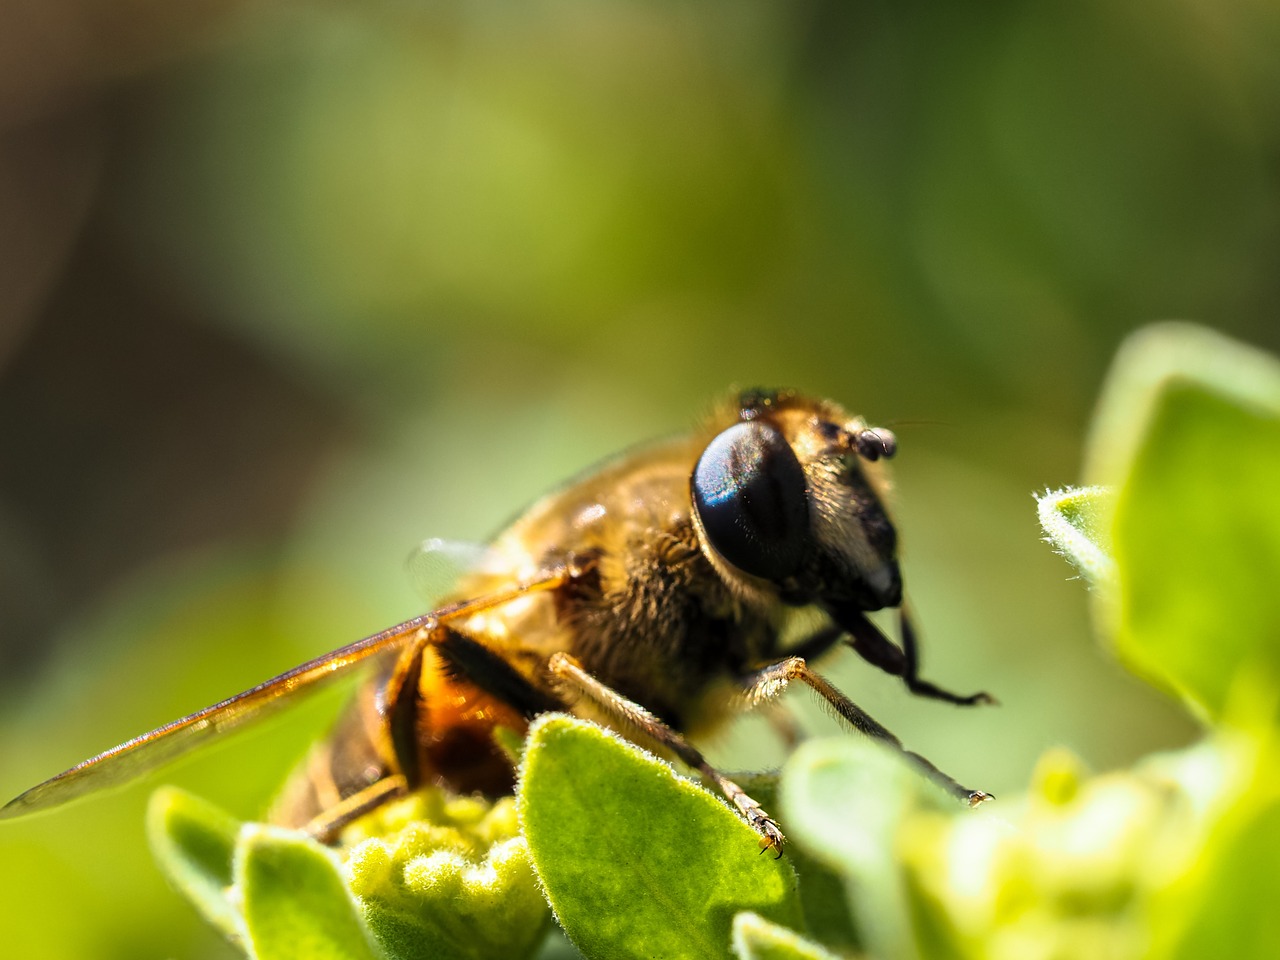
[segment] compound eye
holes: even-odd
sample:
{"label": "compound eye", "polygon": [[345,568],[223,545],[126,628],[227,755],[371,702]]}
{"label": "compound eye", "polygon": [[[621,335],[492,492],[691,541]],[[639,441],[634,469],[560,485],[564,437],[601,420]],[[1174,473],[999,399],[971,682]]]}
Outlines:
{"label": "compound eye", "polygon": [[809,530],[808,494],[804,471],[787,440],[773,428],[759,422],[742,422],[724,430],[706,447],[694,470],[692,480],[693,503],[708,542],[728,563],[749,574],[777,582],[795,572],[803,558]]}
{"label": "compound eye", "polygon": [[883,458],[891,458],[895,455],[897,448],[896,434],[885,428],[867,428],[858,432],[855,436],[855,445],[860,456],[866,460],[873,461]]}

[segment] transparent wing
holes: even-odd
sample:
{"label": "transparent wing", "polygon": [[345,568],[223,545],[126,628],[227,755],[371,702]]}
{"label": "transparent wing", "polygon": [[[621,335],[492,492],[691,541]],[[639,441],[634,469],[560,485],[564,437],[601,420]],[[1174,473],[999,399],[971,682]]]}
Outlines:
{"label": "transparent wing", "polygon": [[427,603],[435,603],[453,591],[460,578],[467,574],[476,572],[501,575],[504,566],[498,553],[486,545],[463,541],[429,538],[421,542],[408,556],[406,564],[416,595]]}
{"label": "transparent wing", "polygon": [[453,604],[404,622],[305,663],[251,689],[105,751],[24,792],[0,809],[0,818],[14,818],[54,807],[101,789],[122,785],[191,751],[219,735],[261,719],[302,696],[321,689],[373,655],[398,647],[423,629],[511,601],[530,592],[554,588],[565,580],[563,572],[558,570],[505,590]]}

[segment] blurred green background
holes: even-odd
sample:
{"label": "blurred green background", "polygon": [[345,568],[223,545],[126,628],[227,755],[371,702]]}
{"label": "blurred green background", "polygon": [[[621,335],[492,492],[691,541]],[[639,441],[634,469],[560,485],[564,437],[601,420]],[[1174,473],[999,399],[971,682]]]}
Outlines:
{"label": "blurred green background", "polygon": [[[730,385],[785,384],[834,398],[898,430],[897,488],[907,583],[925,636],[926,675],[950,687],[994,691],[1002,707],[968,713],[911,698],[883,674],[838,656],[828,671],[871,713],[961,781],[1006,797],[1020,790],[1041,750],[1064,743],[1102,770],[1195,736],[1179,709],[1121,671],[1091,639],[1084,589],[1039,540],[1031,492],[1075,481],[1090,408],[1113,349],[1126,332],[1156,318],[1192,318],[1273,350],[1280,345],[1280,6],[1270,0],[962,5],[707,0],[700,3],[335,2],[15,0],[0,7],[0,787],[6,797],[95,752],[420,610],[403,559],[423,536],[482,539],[547,486],[632,442],[685,428]],[[0,935],[14,957],[230,956],[158,876],[145,849],[142,820],[149,787],[174,781],[251,816],[341,700],[330,695],[151,781],[35,820],[0,824]],[[734,768],[776,765],[782,750],[750,719],[710,751]],[[818,711],[803,708],[809,730],[835,729]]]}

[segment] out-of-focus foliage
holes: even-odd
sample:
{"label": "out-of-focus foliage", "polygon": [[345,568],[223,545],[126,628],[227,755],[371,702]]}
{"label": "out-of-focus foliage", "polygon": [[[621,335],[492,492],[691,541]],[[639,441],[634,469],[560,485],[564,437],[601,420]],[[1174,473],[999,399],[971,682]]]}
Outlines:
{"label": "out-of-focus foliage", "polygon": [[1123,348],[1095,419],[1089,472],[1111,485],[1069,490],[1042,496],[1039,513],[1049,539],[1097,585],[1097,620],[1122,656],[1139,671],[1180,694],[1192,710],[1221,720],[1243,684],[1264,691],[1280,685],[1280,607],[1268,585],[1280,567],[1280,511],[1275,510],[1275,483],[1280,474],[1280,364],[1274,358],[1189,325],[1161,325],[1134,336]]}
{"label": "out-of-focus foliage", "polygon": [[1280,510],[1277,506],[1277,483],[1280,478],[1280,361],[1196,327],[1170,326],[1150,329],[1127,342],[1103,396],[1092,439],[1088,470],[1096,481],[1116,485],[1111,541],[1117,564],[1116,587],[1099,595],[1111,607],[1100,615],[1106,634],[1114,636],[1120,654],[1142,672],[1181,694],[1195,708],[1221,719],[1244,678],[1264,689],[1280,688],[1280,592],[1271,588],[1280,572]]}
{"label": "out-of-focus foliage", "polygon": [[1280,672],[1276,668],[1280,619],[1271,586],[1280,574],[1280,507],[1274,494],[1280,473],[1280,365],[1271,357],[1199,328],[1166,324],[1136,334],[1120,351],[1095,421],[1089,459],[1092,478],[1112,486],[1046,495],[1040,505],[1050,539],[1091,577],[1099,626],[1134,668],[1181,693],[1190,709],[1215,721],[1215,730],[1202,744],[1180,755],[1159,756],[1135,770],[1084,781],[1071,759],[1046,758],[1015,832],[976,821],[910,827],[920,834],[904,842],[932,924],[948,932],[949,956],[1267,957],[1280,946],[1280,929],[1269,907],[1278,887],[1272,865],[1280,858],[1280,780],[1274,719],[1280,702]]}
{"label": "out-of-focus foliage", "polygon": [[[852,910],[866,921],[870,957],[1004,960],[1090,956],[1110,960],[1220,956],[1263,958],[1273,956],[1278,935],[1271,909],[1277,848],[1278,782],[1274,741],[1223,734],[1183,753],[1155,756],[1131,770],[1089,777],[1069,752],[1046,754],[1029,793],[988,813],[963,815],[923,802],[909,782],[888,801],[879,793],[879,831],[837,823],[842,799],[813,789],[823,783],[863,779],[874,761],[867,746],[854,741],[826,741],[805,746],[788,766],[783,797],[796,796],[796,809],[825,807],[821,840],[806,831],[804,841],[819,841],[845,871]],[[831,841],[839,831],[856,836],[873,855],[848,855],[849,845]]]}
{"label": "out-of-focus foliage", "polygon": [[226,892],[234,883],[233,859],[240,822],[215,806],[176,788],[168,787],[154,792],[149,806],[148,827],[152,850],[157,862],[175,886],[183,891],[208,922],[233,943],[244,945],[246,938],[241,912]]}
{"label": "out-of-focus foliage", "polygon": [[[930,679],[998,694],[1002,709],[955,717],[845,655],[821,666],[867,710],[947,771],[1003,797],[1022,788],[1043,749],[1060,742],[1103,771],[1187,741],[1195,729],[1174,703],[1120,671],[1088,642],[1086,601],[1035,536],[1026,496],[1079,475],[1079,440],[1106,364],[1126,332],[1159,317],[1192,317],[1274,350],[1280,347],[1280,181],[1280,10],[1260,0],[954,6],[765,0],[612,4],[367,2],[19,0],[0,9],[0,800],[105,748],[423,609],[403,573],[402,557],[425,536],[480,540],[544,490],[621,447],[684,428],[730,384],[790,385],[837,399],[898,432],[895,514]],[[232,955],[194,913],[177,909],[143,842],[146,785],[0,830],[6,950],[44,958]],[[337,697],[304,707],[164,776],[246,819],[256,815],[337,706]],[[782,763],[786,747],[752,718],[703,747],[721,767],[756,770]],[[833,721],[795,696],[807,732],[833,732]]]}
{"label": "out-of-focus foliage", "polygon": [[268,827],[250,826],[238,840],[235,864],[236,893],[243,901],[244,924],[252,956],[264,960],[306,957],[318,960],[382,960],[378,951],[371,945],[358,908],[346,889],[331,852],[292,833]]}

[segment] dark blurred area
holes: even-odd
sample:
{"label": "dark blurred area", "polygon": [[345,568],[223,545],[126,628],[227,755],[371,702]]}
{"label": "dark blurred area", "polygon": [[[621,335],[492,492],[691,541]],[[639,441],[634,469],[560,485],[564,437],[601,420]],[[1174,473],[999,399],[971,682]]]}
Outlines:
{"label": "dark blurred area", "polygon": [[[833,397],[896,429],[903,444],[896,472],[907,581],[926,633],[928,672],[949,687],[994,689],[1005,706],[961,722],[853,668],[832,667],[856,699],[963,781],[1015,794],[1040,750],[1064,742],[1101,767],[1188,740],[1193,730],[1177,709],[1127,677],[1091,639],[1084,589],[1038,539],[1031,492],[1075,481],[1092,403],[1115,346],[1129,330],[1159,318],[1193,319],[1273,350],[1280,346],[1280,5],[1262,0],[952,6],[715,0],[705,3],[192,3],[8,0],[0,8],[0,785],[9,795],[87,755],[419,610],[401,561],[423,536],[480,539],[545,488],[623,446],[687,425],[730,385],[785,384]],[[146,864],[142,789],[2,830],[11,938],[32,957],[219,953]],[[185,782],[250,816],[323,718],[182,768]],[[743,766],[754,762],[736,734],[722,748]]]}
{"label": "dark blurred area", "polygon": [[342,434],[342,408],[335,400],[289,376],[288,371],[209,326],[146,286],[112,251],[101,226],[91,222],[37,318],[7,363],[0,385],[0,447],[8,454],[0,464],[6,543],[2,602],[5,682],[29,682],[45,665],[68,611],[81,608],[140,565],[223,538],[280,538],[322,453]]}

